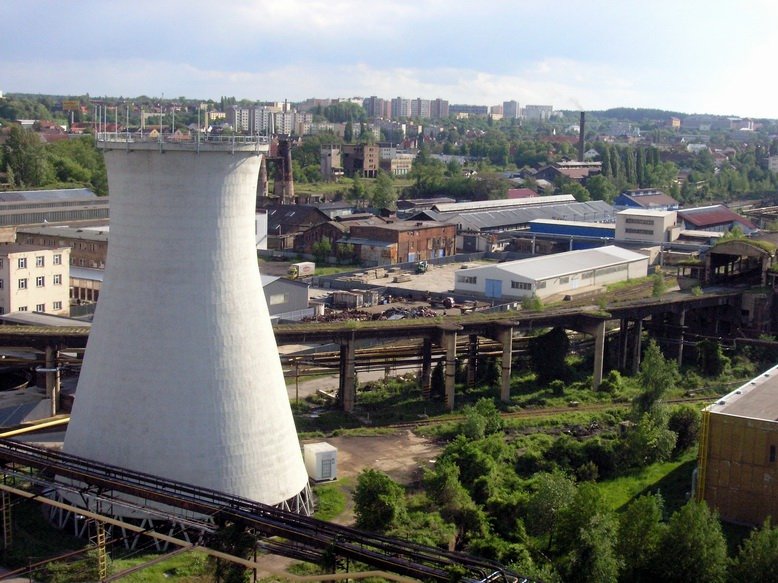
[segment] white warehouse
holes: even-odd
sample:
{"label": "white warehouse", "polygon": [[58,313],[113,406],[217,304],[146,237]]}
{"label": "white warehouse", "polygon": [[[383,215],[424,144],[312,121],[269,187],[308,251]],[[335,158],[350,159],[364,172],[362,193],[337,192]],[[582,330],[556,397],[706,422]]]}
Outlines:
{"label": "white warehouse", "polygon": [[649,257],[612,245],[602,247],[534,257],[527,259],[461,270],[456,273],[455,292],[483,295],[488,298],[520,299],[534,295],[542,299],[557,295],[562,295],[597,288],[610,283],[647,276]]}

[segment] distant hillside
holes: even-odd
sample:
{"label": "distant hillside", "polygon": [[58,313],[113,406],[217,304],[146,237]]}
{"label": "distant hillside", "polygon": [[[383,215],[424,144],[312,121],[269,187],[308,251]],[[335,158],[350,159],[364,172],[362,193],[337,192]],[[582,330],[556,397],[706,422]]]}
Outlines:
{"label": "distant hillside", "polygon": [[595,111],[587,112],[587,116],[603,119],[615,119],[637,123],[642,123],[660,120],[667,120],[672,117],[685,118],[688,114],[677,112],[658,109],[621,107],[619,108],[613,108],[601,111]]}

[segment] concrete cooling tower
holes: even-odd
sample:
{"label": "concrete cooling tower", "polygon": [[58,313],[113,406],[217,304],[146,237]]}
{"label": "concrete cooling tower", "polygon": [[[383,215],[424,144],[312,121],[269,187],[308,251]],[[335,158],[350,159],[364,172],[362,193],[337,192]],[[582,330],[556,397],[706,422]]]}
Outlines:
{"label": "concrete cooling tower", "polygon": [[64,447],[66,453],[303,512],[310,512],[308,480],[297,436],[257,265],[254,227],[256,191],[259,168],[266,146],[250,139],[240,142],[149,142],[129,140],[120,135],[103,141],[111,199],[110,239],[104,281],[88,343]]}

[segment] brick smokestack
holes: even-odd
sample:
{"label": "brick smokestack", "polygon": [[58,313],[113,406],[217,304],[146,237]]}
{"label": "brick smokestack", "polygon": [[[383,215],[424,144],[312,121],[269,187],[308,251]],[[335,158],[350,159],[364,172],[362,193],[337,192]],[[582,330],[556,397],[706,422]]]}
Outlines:
{"label": "brick smokestack", "polygon": [[585,112],[582,111],[580,114],[579,135],[578,148],[578,162],[584,162],[585,140]]}

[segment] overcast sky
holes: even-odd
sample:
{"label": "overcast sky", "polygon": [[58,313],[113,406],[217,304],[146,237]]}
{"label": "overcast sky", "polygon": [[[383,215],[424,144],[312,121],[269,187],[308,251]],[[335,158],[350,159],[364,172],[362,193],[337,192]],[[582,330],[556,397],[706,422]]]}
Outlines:
{"label": "overcast sky", "polygon": [[308,98],[367,96],[446,99],[451,103],[494,105],[512,99],[524,104],[550,104],[556,109],[601,109],[613,107],[651,107],[683,112],[778,118],[778,80],[773,63],[778,56],[778,4],[772,0],[587,0],[546,2],[523,0],[331,0],[325,1],[285,0],[137,0],[126,2],[107,0],[0,0],[0,91],[101,96],[153,96],[219,99],[222,95],[253,100],[298,101]]}

